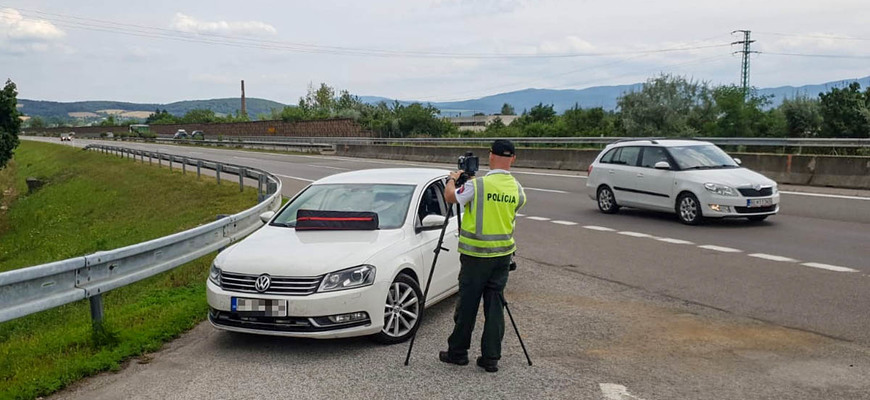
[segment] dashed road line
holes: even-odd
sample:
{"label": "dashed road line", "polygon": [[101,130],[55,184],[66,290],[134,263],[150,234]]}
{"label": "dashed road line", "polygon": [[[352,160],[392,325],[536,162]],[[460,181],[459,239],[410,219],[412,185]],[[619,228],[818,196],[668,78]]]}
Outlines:
{"label": "dashed road line", "polygon": [[528,219],[539,221],[550,221],[551,219],[546,217],[530,216],[529,215]]}
{"label": "dashed road line", "polygon": [[628,231],[621,231],[617,234],[628,236],[640,238],[645,238],[652,237],[651,235],[643,233]]}
{"label": "dashed road line", "polygon": [[310,179],[292,176],[279,174],[275,174],[275,175],[280,177],[292,179],[309,182],[314,182],[314,180]]}
{"label": "dashed road line", "polygon": [[801,265],[809,267],[823,269],[838,272],[860,272],[856,270],[851,268],[850,268],[831,265],[819,263],[809,262],[801,264]]}
{"label": "dashed road line", "polygon": [[719,246],[711,245],[700,245],[699,248],[728,253],[737,253],[742,252],[742,250],[731,248]]}
{"label": "dashed road line", "polygon": [[795,263],[800,261],[791,258],[780,256],[761,253],[755,253],[751,254],[748,254],[748,256],[763,259],[772,261],[785,262],[790,262]]}
{"label": "dashed road line", "polygon": [[557,224],[569,226],[577,225],[577,223],[576,222],[557,220],[553,220],[552,223]]}
{"label": "dashed road line", "polygon": [[516,216],[519,217],[524,217],[527,215],[520,213],[516,213]]}
{"label": "dashed road line", "polygon": [[596,231],[608,232],[612,232],[616,230],[615,229],[599,226],[587,225],[589,226],[583,226],[583,228]]}
{"label": "dashed road line", "polygon": [[536,188],[528,187],[524,187],[525,190],[539,191],[542,192],[554,193],[565,194],[569,192],[559,190],[547,189]]}
{"label": "dashed road line", "polygon": [[599,387],[605,400],[643,400],[643,399],[630,393],[625,386],[616,384],[608,383],[600,383]]}
{"label": "dashed road line", "polygon": [[659,237],[655,237],[656,240],[668,243],[676,244],[693,245],[695,244],[693,242],[679,239],[667,238]]}

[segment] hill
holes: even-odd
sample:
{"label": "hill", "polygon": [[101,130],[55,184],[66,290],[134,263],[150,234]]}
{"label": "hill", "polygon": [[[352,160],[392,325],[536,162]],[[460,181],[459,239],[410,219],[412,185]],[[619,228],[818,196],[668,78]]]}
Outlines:
{"label": "hill", "polygon": [[[18,100],[20,106],[19,111],[29,116],[39,116],[45,118],[68,118],[74,115],[89,115],[87,113],[96,114],[104,116],[109,113],[100,111],[144,112],[151,113],[157,109],[166,110],[172,114],[180,116],[193,109],[209,109],[220,114],[231,114],[240,109],[240,98],[223,98],[219,99],[182,101],[165,104],[149,103],[135,103],[112,101],[57,102],[23,99]],[[286,105],[274,101],[256,98],[246,98],[248,114],[254,116],[260,113],[269,113],[272,108],[282,108]]]}

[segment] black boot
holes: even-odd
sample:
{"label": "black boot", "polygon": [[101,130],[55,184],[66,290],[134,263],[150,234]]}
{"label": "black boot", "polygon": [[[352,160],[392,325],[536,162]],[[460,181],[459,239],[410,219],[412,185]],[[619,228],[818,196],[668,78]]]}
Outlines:
{"label": "black boot", "polygon": [[484,357],[478,357],[476,362],[478,366],[483,368],[487,372],[493,373],[498,371],[497,361],[493,361],[484,359]]}
{"label": "black boot", "polygon": [[440,361],[447,363],[454,364],[462,366],[467,365],[469,361],[467,357],[451,357],[448,351],[439,351],[439,357]]}

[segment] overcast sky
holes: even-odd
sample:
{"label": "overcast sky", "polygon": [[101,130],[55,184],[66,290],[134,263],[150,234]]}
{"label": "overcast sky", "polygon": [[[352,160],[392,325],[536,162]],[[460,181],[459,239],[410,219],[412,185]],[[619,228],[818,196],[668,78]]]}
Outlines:
{"label": "overcast sky", "polygon": [[[60,101],[105,100],[164,103],[173,101],[239,96],[239,81],[244,78],[248,95],[294,104],[309,84],[323,82],[355,94],[430,101],[460,100],[532,87],[562,89],[641,82],[660,72],[674,73],[717,84],[739,83],[740,57],[731,53],[739,47],[726,45],[743,37],[730,32],[740,29],[752,29],[753,49],[763,53],[751,56],[751,83],[758,87],[819,83],[870,75],[870,4],[865,0],[768,0],[762,1],[650,0],[385,0],[341,1],[192,1],[0,0],[0,79],[13,78],[22,98]],[[810,57],[773,54],[839,55],[849,57]]]}

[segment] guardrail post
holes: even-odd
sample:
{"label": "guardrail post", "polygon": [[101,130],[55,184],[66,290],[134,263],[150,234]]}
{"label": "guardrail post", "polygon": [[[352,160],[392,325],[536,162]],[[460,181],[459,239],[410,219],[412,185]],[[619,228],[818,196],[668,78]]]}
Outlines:
{"label": "guardrail post", "polygon": [[267,186],[267,196],[268,196],[277,192],[277,183],[275,182],[268,182],[266,188]]}
{"label": "guardrail post", "polygon": [[197,162],[197,179],[199,179],[201,178],[201,174],[202,162],[203,161],[199,160]]}
{"label": "guardrail post", "polygon": [[162,166],[162,155],[158,152],[156,155],[158,159],[158,167],[161,168]]}
{"label": "guardrail post", "polygon": [[221,181],[220,177],[221,165],[220,163],[216,163],[216,174],[217,184],[220,185]]}
{"label": "guardrail post", "polygon": [[185,175],[186,175],[186,166],[188,161],[186,157],[185,156],[182,160],[183,164],[182,165],[182,174]]}
{"label": "guardrail post", "polygon": [[89,298],[90,305],[90,309],[92,320],[92,325],[95,331],[101,327],[103,318],[103,304],[101,294],[97,294]]}
{"label": "guardrail post", "polygon": [[240,192],[244,192],[244,178],[246,174],[245,170],[239,167],[238,171]]}
{"label": "guardrail post", "polygon": [[263,201],[265,198],[263,191],[264,178],[264,174],[258,174],[258,186],[257,190],[258,196],[258,203]]}
{"label": "guardrail post", "polygon": [[174,157],[173,155],[169,155],[169,168],[171,172],[173,168],[173,161]]}
{"label": "guardrail post", "polygon": [[152,162],[152,152],[148,152],[149,161],[149,165],[153,165]]}

